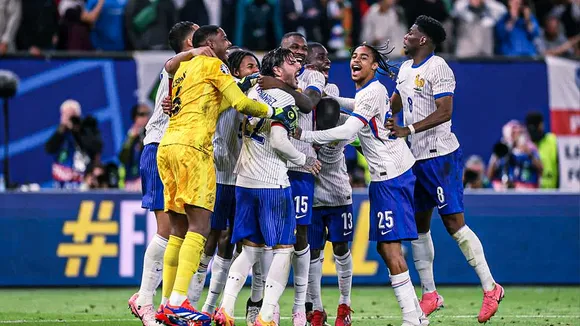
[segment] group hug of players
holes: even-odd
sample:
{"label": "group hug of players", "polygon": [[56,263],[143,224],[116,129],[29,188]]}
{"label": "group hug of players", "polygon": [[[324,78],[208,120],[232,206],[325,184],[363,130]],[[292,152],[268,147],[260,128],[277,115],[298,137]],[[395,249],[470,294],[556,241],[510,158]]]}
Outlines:
{"label": "group hug of players", "polygon": [[[181,22],[172,27],[168,41],[177,54],[164,64],[152,119],[147,123],[140,168],[143,182],[143,207],[155,212],[158,230],[146,250],[140,290],[129,299],[130,310],[145,325],[235,325],[234,306],[238,295],[252,269],[252,291],[246,305],[246,325],[271,326],[280,324],[279,300],[287,284],[291,266],[294,274],[294,304],[291,318],[294,326],[323,325],[328,321],[321,297],[322,253],[327,240],[332,243],[340,293],[335,326],[351,325],[352,259],[348,244],[353,240],[352,192],[344,158],[344,147],[358,138],[371,173],[369,241],[377,242],[377,250],[387,266],[394,293],[402,311],[402,326],[430,325],[427,316],[445,304],[436,290],[433,273],[434,248],[429,229],[432,212],[436,206],[445,226],[480,279],[485,297],[477,321],[486,323],[496,312],[505,290],[493,280],[479,239],[465,223],[463,211],[462,151],[451,129],[451,117],[456,78],[444,59],[433,54],[436,45],[446,38],[442,24],[428,16],[420,16],[402,40],[409,59],[401,65],[396,80],[396,88],[391,98],[375,74],[390,72],[388,44],[380,48],[364,43],[351,51],[350,68],[357,95],[353,98],[339,97],[339,87],[327,82],[330,63],[326,49],[319,43],[308,43],[299,32],[284,35],[280,47],[267,53],[260,62],[253,53],[232,46],[222,28]],[[401,248],[401,240],[411,240],[414,262],[421,279],[422,299],[418,301]],[[205,283],[209,261],[214,258],[208,295],[203,305],[197,305]],[[162,302],[156,311],[153,305],[153,296],[162,279]],[[391,117],[402,110],[405,127],[398,126]]]}

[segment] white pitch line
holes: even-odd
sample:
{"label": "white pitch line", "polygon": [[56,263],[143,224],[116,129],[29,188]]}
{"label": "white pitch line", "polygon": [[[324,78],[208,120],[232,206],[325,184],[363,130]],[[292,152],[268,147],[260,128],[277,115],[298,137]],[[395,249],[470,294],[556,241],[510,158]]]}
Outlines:
{"label": "white pitch line", "polygon": [[[65,320],[61,319],[49,320],[6,320],[4,321],[0,320],[0,324],[11,324],[34,323],[66,323],[77,322],[90,323],[113,322],[138,322],[137,318],[127,318],[123,319],[103,319],[81,320]],[[498,315],[494,318],[523,319],[533,319],[552,318],[556,319],[571,318],[580,318],[580,315]],[[353,316],[352,320],[372,320],[395,319],[401,318],[401,315],[387,315],[385,316]],[[474,315],[444,315],[440,316],[432,316],[431,319],[465,319],[478,318]],[[281,320],[290,320],[292,317],[281,317]],[[240,317],[236,320],[245,320],[245,318]],[[328,318],[332,320],[332,317]]]}

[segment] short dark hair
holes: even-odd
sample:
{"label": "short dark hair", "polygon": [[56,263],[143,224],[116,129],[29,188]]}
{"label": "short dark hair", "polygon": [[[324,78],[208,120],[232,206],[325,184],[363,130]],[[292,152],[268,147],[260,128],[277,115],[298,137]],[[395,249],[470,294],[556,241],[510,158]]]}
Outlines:
{"label": "short dark hair", "polygon": [[416,20],[414,24],[418,26],[418,28],[422,33],[426,35],[432,40],[435,45],[442,43],[446,38],[446,32],[442,24],[437,20],[429,16],[424,15],[420,15]]}
{"label": "short dark hair", "polygon": [[526,125],[529,125],[538,126],[544,121],[542,113],[535,111],[533,112],[529,112],[526,116],[525,121]]}
{"label": "short dark hair", "polygon": [[195,48],[203,46],[207,39],[218,34],[219,32],[220,27],[215,25],[206,25],[202,26],[194,33],[193,38],[193,47]]}
{"label": "short dark hair", "polygon": [[234,70],[239,70],[241,63],[246,56],[252,56],[256,61],[258,65],[259,70],[260,68],[260,62],[256,56],[255,55],[255,54],[249,51],[241,50],[236,50],[236,51],[230,54],[228,58],[228,66],[229,70],[233,73]]}
{"label": "short dark hair", "polygon": [[193,30],[194,23],[187,21],[182,21],[175,24],[171,29],[169,33],[168,38],[169,45],[176,54],[182,52],[183,48],[183,43]]}
{"label": "short dark hair", "polygon": [[314,42],[309,42],[307,43],[308,47],[308,55],[312,54],[312,50],[317,47],[324,48],[324,45],[320,44],[322,43]]}
{"label": "short dark hair", "polygon": [[306,37],[302,34],[298,32],[289,32],[285,34],[284,34],[282,38],[282,42],[283,41],[291,37],[295,36],[303,38],[306,40]]}
{"label": "short dark hair", "polygon": [[291,50],[279,47],[275,49],[268,52],[262,59],[262,66],[260,72],[261,75],[270,76],[274,77],[275,75],[273,70],[276,66],[280,67],[288,57],[293,56],[293,54]]}

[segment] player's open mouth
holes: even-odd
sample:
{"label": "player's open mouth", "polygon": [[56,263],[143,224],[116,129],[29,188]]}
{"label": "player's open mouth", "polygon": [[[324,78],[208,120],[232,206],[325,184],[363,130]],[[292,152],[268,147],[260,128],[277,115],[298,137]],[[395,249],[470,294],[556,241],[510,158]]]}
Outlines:
{"label": "player's open mouth", "polygon": [[356,64],[355,64],[351,66],[351,70],[354,72],[357,72],[363,69],[362,68],[360,65]]}

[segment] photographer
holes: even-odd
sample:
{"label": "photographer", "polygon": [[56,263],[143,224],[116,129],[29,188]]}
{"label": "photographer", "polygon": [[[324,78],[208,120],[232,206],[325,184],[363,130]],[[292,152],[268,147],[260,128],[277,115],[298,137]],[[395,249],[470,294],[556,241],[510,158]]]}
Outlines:
{"label": "photographer", "polygon": [[508,12],[498,22],[495,28],[496,40],[498,43],[498,54],[509,56],[532,56],[539,55],[533,40],[539,36],[539,26],[535,17],[532,13],[528,0],[508,0]]}
{"label": "photographer", "polygon": [[492,183],[494,189],[501,190],[509,188],[522,189],[537,189],[539,186],[539,178],[542,173],[543,167],[536,147],[530,139],[525,129],[519,122],[513,120],[504,126],[502,141],[495,145],[488,169],[487,174]]}
{"label": "photographer", "polygon": [[81,108],[79,103],[74,100],[66,100],[61,106],[60,111],[61,115],[60,124],[58,128],[45,144],[45,149],[47,153],[53,155],[54,159],[52,167],[52,172],[54,183],[56,188],[78,188],[82,182],[83,176],[89,164],[99,162],[103,144],[102,138],[98,129],[96,119],[90,116],[81,121]]}
{"label": "photographer", "polygon": [[481,157],[477,155],[470,156],[465,164],[463,179],[464,189],[477,189],[490,188],[491,186],[485,174],[485,166],[483,161]]}

